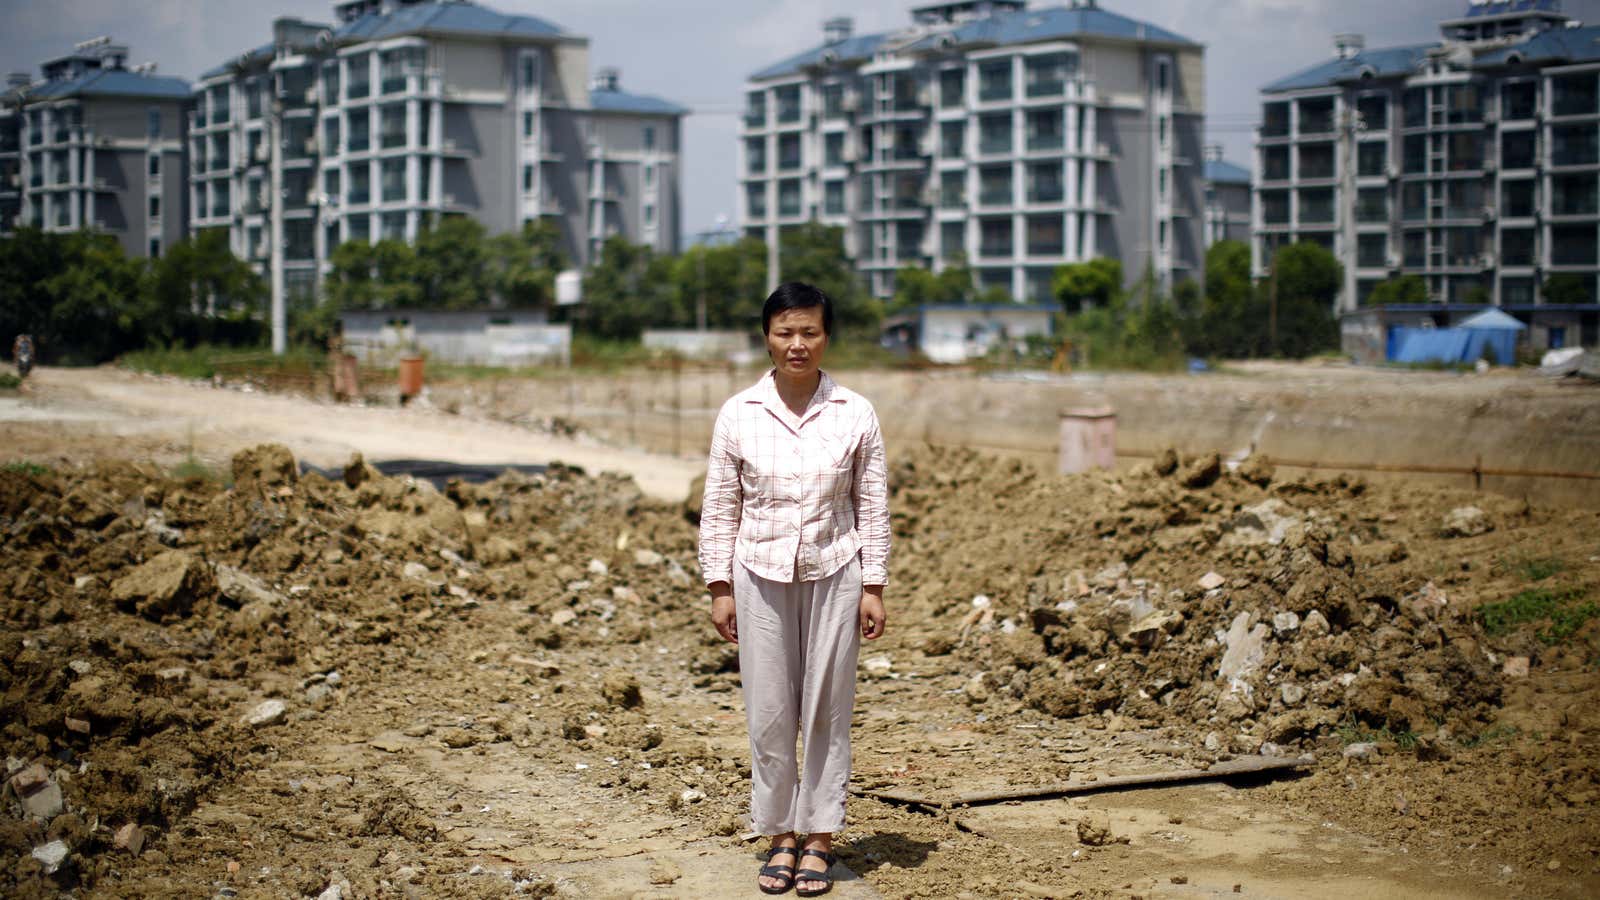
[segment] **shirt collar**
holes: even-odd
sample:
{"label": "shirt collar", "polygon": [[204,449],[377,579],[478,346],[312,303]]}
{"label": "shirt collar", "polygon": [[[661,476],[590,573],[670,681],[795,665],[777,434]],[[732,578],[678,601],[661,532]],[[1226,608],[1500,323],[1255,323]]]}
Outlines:
{"label": "shirt collar", "polygon": [[825,371],[820,373],[819,385],[801,416],[795,417],[776,391],[775,369],[769,369],[759,384],[759,398],[753,401],[761,404],[786,424],[796,428],[817,415],[828,403],[843,403],[845,399],[836,396],[836,383]]}

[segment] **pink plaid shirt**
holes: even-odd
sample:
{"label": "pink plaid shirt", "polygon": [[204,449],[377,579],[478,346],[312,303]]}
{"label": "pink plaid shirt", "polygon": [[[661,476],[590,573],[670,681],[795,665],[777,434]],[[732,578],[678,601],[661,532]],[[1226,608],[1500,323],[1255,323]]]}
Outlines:
{"label": "pink plaid shirt", "polygon": [[778,396],[772,370],[752,386],[728,400],[719,413],[712,437],[701,518],[699,559],[705,584],[731,580],[734,557],[759,577],[775,582],[813,581],[828,577],[860,553],[863,585],[886,585],[890,537],[885,452],[878,421],[871,403],[822,372],[819,387],[802,415],[795,417]]}

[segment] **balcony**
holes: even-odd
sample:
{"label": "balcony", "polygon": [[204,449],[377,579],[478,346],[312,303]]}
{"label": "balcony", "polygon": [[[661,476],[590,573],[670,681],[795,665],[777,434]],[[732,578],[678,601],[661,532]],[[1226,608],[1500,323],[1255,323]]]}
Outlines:
{"label": "balcony", "polygon": [[1012,149],[1012,143],[1009,130],[1003,136],[995,135],[984,135],[980,137],[978,149],[980,155],[1005,155],[1010,153]]}
{"label": "balcony", "polygon": [[386,131],[381,134],[380,139],[380,146],[384,149],[391,149],[405,147],[407,140],[406,133],[402,130],[398,131]]}
{"label": "balcony", "polygon": [[1064,190],[1060,183],[1055,184],[1037,185],[1030,187],[1026,195],[1026,202],[1033,204],[1061,203],[1064,199]]}

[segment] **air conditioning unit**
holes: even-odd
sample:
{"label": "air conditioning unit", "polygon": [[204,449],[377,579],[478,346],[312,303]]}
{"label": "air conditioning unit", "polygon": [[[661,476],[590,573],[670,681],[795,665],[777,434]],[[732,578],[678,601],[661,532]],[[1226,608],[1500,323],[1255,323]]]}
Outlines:
{"label": "air conditioning unit", "polygon": [[1483,253],[1478,257],[1477,262],[1478,267],[1485,269],[1491,269],[1495,267],[1496,260],[1494,253]]}
{"label": "air conditioning unit", "polygon": [[307,155],[315,155],[317,152],[318,142],[314,137],[306,140],[304,144],[304,150]]}
{"label": "air conditioning unit", "polygon": [[858,95],[852,92],[846,92],[841,100],[841,108],[847,112],[856,111],[859,107],[859,100]]}
{"label": "air conditioning unit", "polygon": [[933,207],[939,205],[940,193],[938,188],[929,187],[922,190],[920,196],[920,202],[926,206]]}
{"label": "air conditioning unit", "polygon": [[1498,161],[1494,157],[1490,156],[1483,159],[1482,166],[1483,170],[1491,172],[1496,170],[1498,167]]}
{"label": "air conditioning unit", "polygon": [[924,86],[919,89],[916,94],[917,103],[922,106],[933,106],[933,91],[931,87]]}
{"label": "air conditioning unit", "polygon": [[1486,205],[1482,211],[1482,216],[1487,220],[1492,220],[1496,218],[1497,212],[1496,208],[1491,205]]}
{"label": "air conditioning unit", "polygon": [[1395,180],[1399,178],[1400,172],[1397,166],[1391,165],[1386,168],[1385,176],[1390,180]]}
{"label": "air conditioning unit", "polygon": [[257,162],[267,162],[269,158],[269,149],[265,142],[255,145],[252,152],[252,158]]}
{"label": "air conditioning unit", "polygon": [[1483,110],[1483,121],[1486,123],[1493,123],[1499,120],[1499,110],[1497,105],[1492,103]]}
{"label": "air conditioning unit", "polygon": [[316,88],[312,87],[307,90],[305,94],[305,103],[308,105],[315,105],[317,102],[318,93]]}
{"label": "air conditioning unit", "polygon": [[1396,254],[1389,254],[1386,259],[1387,269],[1396,270],[1401,268],[1402,260],[1400,256]]}

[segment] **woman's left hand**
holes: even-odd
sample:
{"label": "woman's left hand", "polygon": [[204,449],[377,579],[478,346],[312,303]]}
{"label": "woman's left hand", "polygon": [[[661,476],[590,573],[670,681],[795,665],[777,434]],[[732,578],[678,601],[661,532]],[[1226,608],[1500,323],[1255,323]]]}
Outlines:
{"label": "woman's left hand", "polygon": [[883,585],[865,586],[859,606],[859,617],[862,636],[869,640],[875,640],[884,634],[886,623],[886,615],[882,597]]}

